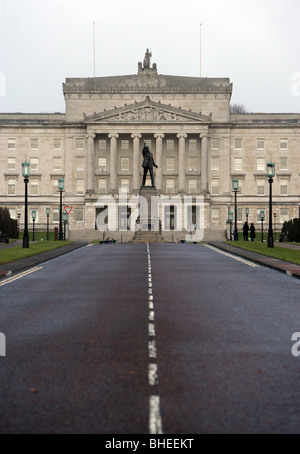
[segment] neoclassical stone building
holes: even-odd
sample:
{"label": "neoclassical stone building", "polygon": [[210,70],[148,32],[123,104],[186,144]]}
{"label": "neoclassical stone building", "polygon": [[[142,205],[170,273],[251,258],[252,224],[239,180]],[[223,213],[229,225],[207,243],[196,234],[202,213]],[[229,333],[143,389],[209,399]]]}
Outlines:
{"label": "neoclassical stone building", "polygon": [[[273,187],[273,200],[278,226],[288,219],[298,217],[300,201],[300,114],[254,114],[230,115],[230,103],[233,87],[229,79],[170,76],[158,74],[156,64],[150,65],[150,59],[145,58],[144,63],[138,63],[138,74],[112,77],[69,79],[63,84],[66,112],[51,114],[0,114],[0,204],[9,208],[12,216],[20,219],[21,228],[24,221],[24,185],[22,177],[22,163],[26,160],[31,163],[31,176],[29,186],[29,209],[37,211],[37,225],[46,226],[46,207],[51,207],[50,224],[58,224],[58,179],[63,177],[65,181],[64,204],[73,207],[69,219],[70,236],[74,239],[99,237],[99,231],[95,231],[95,222],[102,209],[98,199],[108,206],[113,197],[117,207],[118,229],[112,233],[114,238],[131,239],[133,235],[128,226],[131,213],[130,207],[119,204],[120,188],[127,189],[129,198],[139,193],[142,179],[142,148],[145,141],[149,146],[158,165],[155,175],[157,193],[170,197],[178,195],[191,197],[190,209],[191,223],[197,223],[197,212],[193,208],[193,199],[200,195],[204,196],[204,213],[205,239],[225,236],[229,208],[233,210],[232,178],[238,178],[240,189],[238,196],[238,221],[240,229],[246,218],[245,208],[250,207],[249,222],[258,223],[260,210],[265,210],[268,220],[268,184],[266,176],[266,162],[275,161],[276,171]],[[170,231],[174,239],[181,238],[186,232],[178,231],[178,214],[172,204],[168,204],[160,210],[163,229]]]}

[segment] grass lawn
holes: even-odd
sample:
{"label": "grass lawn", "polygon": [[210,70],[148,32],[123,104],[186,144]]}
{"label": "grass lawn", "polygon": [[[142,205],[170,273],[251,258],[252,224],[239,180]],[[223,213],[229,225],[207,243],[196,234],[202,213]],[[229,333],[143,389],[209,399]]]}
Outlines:
{"label": "grass lawn", "polygon": [[41,253],[60,248],[71,243],[72,242],[66,241],[48,241],[50,242],[42,241],[35,242],[30,242],[30,249],[23,249],[22,245],[14,247],[9,249],[5,249],[0,251],[0,265],[8,263],[25,258],[40,254]]}
{"label": "grass lawn", "polygon": [[268,248],[266,242],[262,243],[263,242],[257,240],[253,242],[249,241],[250,242],[239,241],[227,242],[227,244],[245,249],[256,253],[274,258],[293,263],[300,265],[300,250],[295,250],[284,248],[278,247],[275,242],[274,248]]}

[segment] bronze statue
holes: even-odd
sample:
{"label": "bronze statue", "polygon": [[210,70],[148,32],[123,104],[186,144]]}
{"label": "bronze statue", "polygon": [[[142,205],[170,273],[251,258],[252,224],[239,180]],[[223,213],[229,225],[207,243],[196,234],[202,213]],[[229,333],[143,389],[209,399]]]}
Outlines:
{"label": "bronze statue", "polygon": [[150,50],[147,48],[144,59],[144,68],[145,68],[149,69],[150,67],[150,60],[152,56],[152,53],[148,51]]}
{"label": "bronze statue", "polygon": [[153,166],[157,168],[159,168],[158,167],[154,161],[153,155],[150,151],[149,147],[144,142],[144,146],[142,152],[144,160],[143,161],[142,167],[144,168],[144,172],[143,179],[142,187],[145,187],[146,179],[148,171],[150,172],[151,180],[152,187],[155,188],[154,180],[153,167]]}

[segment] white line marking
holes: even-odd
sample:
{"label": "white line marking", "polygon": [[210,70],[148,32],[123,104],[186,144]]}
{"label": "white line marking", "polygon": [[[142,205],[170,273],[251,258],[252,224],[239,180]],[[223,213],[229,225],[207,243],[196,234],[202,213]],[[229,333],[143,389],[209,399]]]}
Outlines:
{"label": "white line marking", "polygon": [[149,385],[154,386],[156,386],[158,383],[158,368],[157,364],[151,363],[149,366],[148,373]]}
{"label": "white line marking", "polygon": [[204,246],[210,249],[223,255],[233,259],[237,261],[241,262],[251,267],[255,268],[259,268],[261,266],[254,263],[241,258],[226,252],[225,252],[210,245],[206,245],[206,243]]}
{"label": "white line marking", "polygon": [[162,427],[162,422],[160,412],[160,397],[158,396],[150,396],[149,405],[150,410],[149,421],[149,428],[150,434],[163,434]]}
{"label": "white line marking", "polygon": [[30,270],[28,270],[12,277],[7,279],[4,281],[0,283],[0,287],[7,285],[15,281],[27,276],[40,270],[44,268],[42,267],[37,267]]}
{"label": "white line marking", "polygon": [[154,323],[149,323],[148,326],[149,336],[154,337],[156,336],[155,330],[155,326]]}

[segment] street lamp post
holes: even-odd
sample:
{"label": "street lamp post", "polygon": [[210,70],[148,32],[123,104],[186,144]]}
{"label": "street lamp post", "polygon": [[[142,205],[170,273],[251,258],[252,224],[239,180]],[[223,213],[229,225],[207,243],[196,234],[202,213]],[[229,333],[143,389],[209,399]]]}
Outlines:
{"label": "street lamp post", "polygon": [[275,165],[273,162],[269,162],[268,164],[267,162],[267,175],[269,182],[270,187],[269,194],[269,224],[268,237],[268,241],[267,246],[270,248],[274,248],[274,240],[272,224],[272,189],[273,179],[275,175]]}
{"label": "street lamp post", "polygon": [[232,241],[232,225],[233,217],[233,213],[231,210],[228,214],[228,218],[230,225],[230,241]]}
{"label": "street lamp post", "polygon": [[265,218],[265,214],[264,210],[262,210],[260,211],[261,227],[261,242],[263,242],[263,223]]}
{"label": "street lamp post", "polygon": [[29,163],[25,161],[22,165],[22,175],[24,179],[25,187],[25,218],[24,223],[23,244],[23,248],[29,248],[29,243],[28,222],[28,184],[30,176],[30,163]]}
{"label": "street lamp post", "polygon": [[63,217],[64,229],[64,240],[66,240],[66,227],[68,223],[68,215],[65,211],[65,213],[63,213]]}
{"label": "street lamp post", "polygon": [[36,210],[33,210],[31,213],[33,224],[33,243],[35,240],[35,228],[36,214]]}
{"label": "street lamp post", "polygon": [[274,218],[274,227],[275,239],[275,243],[276,241],[276,233],[277,227],[276,223],[277,213],[275,213],[273,214]]}
{"label": "street lamp post", "polygon": [[248,225],[249,213],[249,208],[247,207],[245,208],[246,220],[246,221]]}
{"label": "street lamp post", "polygon": [[235,178],[235,179],[232,180],[232,188],[235,194],[235,225],[233,235],[234,241],[238,241],[238,237],[237,218],[237,193],[239,189],[239,180]]}
{"label": "street lamp post", "polygon": [[49,241],[49,224],[50,208],[48,207],[46,208],[47,222],[47,241]]}
{"label": "street lamp post", "polygon": [[64,234],[63,231],[62,208],[62,194],[64,190],[64,180],[63,178],[59,178],[58,181],[58,189],[60,192],[60,213],[59,220],[59,240],[62,241],[63,241]]}

